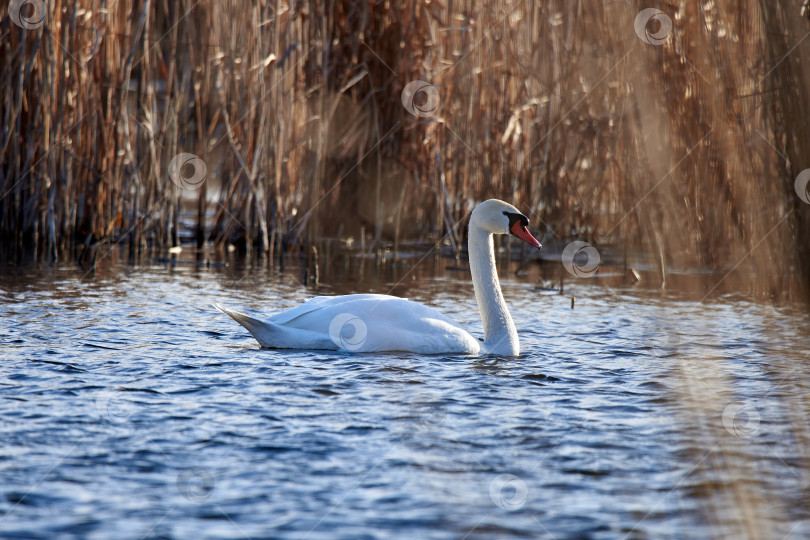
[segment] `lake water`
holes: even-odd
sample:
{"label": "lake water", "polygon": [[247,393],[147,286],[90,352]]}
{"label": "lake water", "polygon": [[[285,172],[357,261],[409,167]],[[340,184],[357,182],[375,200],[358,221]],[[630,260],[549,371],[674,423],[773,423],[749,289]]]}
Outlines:
{"label": "lake water", "polygon": [[481,336],[481,328],[469,278],[452,260],[408,258],[378,266],[373,259],[344,258],[322,271],[320,287],[303,287],[301,269],[291,264],[283,275],[261,263],[232,259],[227,266],[152,262],[128,267],[112,256],[87,273],[66,262],[50,269],[4,267],[0,290],[0,538],[278,538],[282,539],[697,538],[807,538],[810,534],[810,345],[810,321],[800,308],[759,304],[728,295],[705,300],[685,292],[662,293],[655,283],[627,284],[585,279],[565,281],[564,295],[548,286],[536,264],[524,265],[517,275],[502,268],[502,285],[520,336],[523,356],[512,359],[262,350],[243,328],[210,306],[214,302],[260,314],[290,308],[319,293],[390,292],[436,306]]}

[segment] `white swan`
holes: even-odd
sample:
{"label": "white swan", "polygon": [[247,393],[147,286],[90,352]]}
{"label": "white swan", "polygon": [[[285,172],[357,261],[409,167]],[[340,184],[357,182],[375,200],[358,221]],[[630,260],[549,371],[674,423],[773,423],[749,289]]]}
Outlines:
{"label": "white swan", "polygon": [[245,327],[263,347],[272,348],[345,350],[359,352],[404,351],[429,354],[448,353],[489,354],[515,357],[520,351],[517,332],[503,297],[496,269],[492,235],[510,233],[538,249],[542,245],[527,231],[528,219],[513,206],[497,199],[491,199],[479,204],[473,211],[469,223],[468,246],[473,285],[486,337],[482,343],[449,318],[433,308],[401,298],[376,294],[358,294],[330,297],[316,297],[295,308],[275,315],[265,322],[215,304],[215,306]]}

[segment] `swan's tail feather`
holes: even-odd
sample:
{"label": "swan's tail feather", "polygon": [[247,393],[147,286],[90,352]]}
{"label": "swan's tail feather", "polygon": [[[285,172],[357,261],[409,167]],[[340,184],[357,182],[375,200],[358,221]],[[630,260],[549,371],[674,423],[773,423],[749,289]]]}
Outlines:
{"label": "swan's tail feather", "polygon": [[263,347],[273,348],[278,346],[268,339],[272,333],[273,325],[259,320],[242,313],[226,308],[218,304],[213,304],[213,307],[228,315],[241,325],[247,329],[260,344]]}
{"label": "swan's tail feather", "polygon": [[281,324],[261,321],[242,313],[226,308],[218,304],[212,304],[216,309],[228,315],[249,331],[262,347],[283,349],[300,347],[300,343],[306,343],[311,349],[337,349],[336,345],[328,335],[322,335],[314,331],[298,328],[288,328]]}

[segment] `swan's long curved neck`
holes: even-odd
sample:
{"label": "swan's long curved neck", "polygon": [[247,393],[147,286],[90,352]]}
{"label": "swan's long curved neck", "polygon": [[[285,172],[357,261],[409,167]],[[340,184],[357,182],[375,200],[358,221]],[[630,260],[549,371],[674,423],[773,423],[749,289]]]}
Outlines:
{"label": "swan's long curved neck", "polygon": [[505,302],[499,282],[495,261],[493,238],[492,234],[475,226],[471,223],[468,236],[468,247],[472,279],[476,298],[483,324],[485,339],[483,346],[483,352],[487,354],[497,354],[506,356],[519,354],[519,343],[516,329]]}

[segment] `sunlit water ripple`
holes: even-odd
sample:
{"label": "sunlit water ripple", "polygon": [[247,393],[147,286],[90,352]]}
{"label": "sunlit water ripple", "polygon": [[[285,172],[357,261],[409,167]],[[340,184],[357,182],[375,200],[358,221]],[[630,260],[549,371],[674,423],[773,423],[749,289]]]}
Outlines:
{"label": "sunlit water ripple", "polygon": [[[266,313],[293,306],[314,294],[291,278],[263,273],[241,279],[221,271],[157,265],[123,268],[89,278],[69,269],[0,278],[2,360],[0,368],[0,538],[270,538],[353,539],[376,538],[703,538],[723,531],[722,509],[736,504],[717,497],[718,486],[734,479],[717,478],[717,456],[742,452],[755,470],[757,491],[778,510],[770,530],[799,537],[810,532],[800,450],[782,437],[790,426],[780,394],[807,381],[773,372],[775,362],[807,362],[808,320],[791,312],[739,301],[706,304],[575,283],[576,308],[568,296],[538,289],[526,281],[504,280],[504,291],[518,328],[524,355],[514,359],[261,350],[243,329],[210,306],[213,301]],[[468,279],[425,279],[408,295],[445,311],[480,336],[481,327]],[[682,399],[704,376],[725,381],[716,398],[721,407],[697,412]],[[736,400],[755,407],[759,423],[739,425],[756,433],[731,433],[723,423],[724,406]]]}

